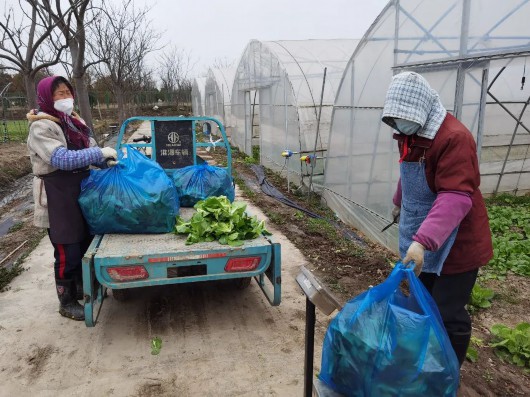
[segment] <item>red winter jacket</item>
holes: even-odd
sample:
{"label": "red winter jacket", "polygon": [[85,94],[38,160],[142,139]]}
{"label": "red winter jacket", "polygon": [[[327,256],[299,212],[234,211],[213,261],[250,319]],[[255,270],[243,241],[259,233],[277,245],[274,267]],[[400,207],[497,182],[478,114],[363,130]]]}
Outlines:
{"label": "red winter jacket", "polygon": [[[428,185],[433,193],[437,193],[445,191],[459,191],[471,194],[472,208],[460,224],[454,244],[442,268],[442,274],[456,274],[472,270],[486,265],[493,255],[492,243],[486,207],[481,193],[479,189],[480,179],[480,174],[475,142],[469,130],[451,114],[447,115],[433,140],[416,136],[409,137],[407,154],[402,160],[408,162],[419,161],[424,156],[426,177]],[[403,156],[406,136],[401,134],[393,134],[398,143],[401,157]]]}

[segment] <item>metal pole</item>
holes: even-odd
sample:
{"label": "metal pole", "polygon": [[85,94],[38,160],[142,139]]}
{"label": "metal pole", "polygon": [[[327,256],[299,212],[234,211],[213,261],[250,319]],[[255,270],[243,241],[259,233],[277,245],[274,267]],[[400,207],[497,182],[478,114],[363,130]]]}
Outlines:
{"label": "metal pole", "polygon": [[515,127],[512,135],[509,147],[500,172],[499,178],[497,182],[496,187],[493,193],[497,194],[500,186],[501,180],[503,176],[506,165],[508,161],[516,134],[519,127],[519,122],[522,118],[526,109],[530,102],[530,97],[529,97],[522,110],[519,117],[518,122]]}
{"label": "metal pole", "polygon": [[4,94],[12,83],[13,82],[9,82],[0,93],[0,99],[2,107],[2,120],[4,132],[3,135],[3,141],[6,142],[9,140],[8,133],[7,124],[5,114],[5,107]]}
{"label": "metal pole", "polygon": [[314,348],[315,318],[316,319],[315,310],[315,306],[306,295],[306,307],[305,352],[304,379],[304,397],[312,397],[313,381],[313,370]]}
{"label": "metal pole", "polygon": [[[316,154],[319,132],[321,115],[323,98],[324,91],[326,78],[327,68],[325,66],[324,70],[322,87],[320,99],[319,111],[317,121],[317,126],[313,154],[313,158],[316,165]],[[312,180],[314,172],[315,165],[312,165],[309,183],[309,198],[311,195],[311,193],[313,189],[312,182]]]}

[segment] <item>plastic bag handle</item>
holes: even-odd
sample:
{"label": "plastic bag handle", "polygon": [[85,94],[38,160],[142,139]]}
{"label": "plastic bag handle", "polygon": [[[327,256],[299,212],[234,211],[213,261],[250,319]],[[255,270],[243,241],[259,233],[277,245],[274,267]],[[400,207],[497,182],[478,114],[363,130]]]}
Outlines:
{"label": "plastic bag handle", "polygon": [[365,298],[348,323],[351,325],[357,318],[361,314],[374,302],[379,302],[395,292],[404,278],[407,278],[409,274],[415,277],[412,269],[408,269],[401,262],[397,262],[393,270],[384,282],[371,288],[368,292],[370,295],[370,299]]}

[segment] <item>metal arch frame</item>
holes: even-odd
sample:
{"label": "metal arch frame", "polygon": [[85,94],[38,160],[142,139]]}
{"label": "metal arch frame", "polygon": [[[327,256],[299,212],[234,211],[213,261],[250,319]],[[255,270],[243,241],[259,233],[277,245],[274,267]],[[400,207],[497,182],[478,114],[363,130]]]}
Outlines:
{"label": "metal arch frame", "polygon": [[[424,70],[442,69],[447,68],[456,69],[457,75],[454,104],[454,116],[460,118],[462,114],[466,75],[469,69],[479,67],[483,68],[481,81],[471,75],[471,79],[481,87],[480,101],[478,110],[477,143],[477,149],[479,157],[481,152],[485,110],[487,96],[491,97],[516,123],[504,161],[493,194],[497,194],[506,167],[516,134],[520,127],[530,133],[530,128],[522,123],[522,118],[530,102],[530,98],[525,102],[520,114],[516,117],[491,91],[492,86],[506,67],[501,69],[488,85],[489,61],[499,58],[516,58],[521,57],[530,52],[530,46],[517,46],[497,47],[495,51],[485,54],[483,50],[476,50],[478,39],[472,47],[468,48],[469,33],[469,27],[471,0],[463,0],[454,2],[441,17],[434,22],[430,29],[425,28],[422,24],[401,6],[400,0],[396,0],[396,30],[395,49],[396,55],[393,69]],[[460,1],[462,5],[462,17],[459,52],[456,58],[454,52],[447,49],[436,37],[432,36],[431,32],[455,7]],[[418,42],[414,48],[410,51],[398,49],[399,41],[407,38],[399,38],[399,14],[403,14],[413,23],[424,32],[425,36],[417,38]],[[430,38],[441,50],[427,51],[429,53],[444,53],[448,55],[449,59],[426,62],[406,63],[413,54],[421,54],[427,52],[416,50],[426,38]],[[492,39],[491,33],[506,21],[524,5],[528,4],[530,0],[522,0],[521,2],[500,18],[480,37]],[[408,53],[405,63],[398,65],[397,60],[397,53]],[[523,36],[519,37],[515,36],[508,39],[530,39]],[[519,189],[517,184],[515,190]]]}

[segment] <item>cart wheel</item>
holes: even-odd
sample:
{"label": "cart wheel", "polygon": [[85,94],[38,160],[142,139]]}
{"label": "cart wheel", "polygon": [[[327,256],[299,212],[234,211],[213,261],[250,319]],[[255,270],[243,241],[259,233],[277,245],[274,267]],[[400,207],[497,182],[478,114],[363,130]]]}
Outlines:
{"label": "cart wheel", "polygon": [[233,279],[233,284],[236,288],[241,290],[245,289],[250,285],[252,278],[253,277],[247,277],[243,278]]}
{"label": "cart wheel", "polygon": [[113,297],[118,301],[124,301],[128,300],[130,290],[128,289],[113,289],[112,292]]}

